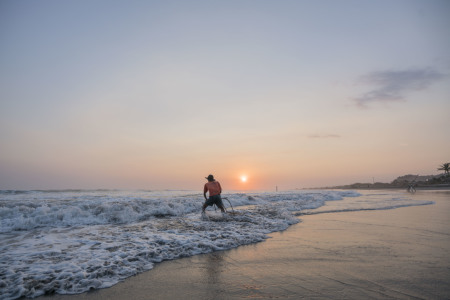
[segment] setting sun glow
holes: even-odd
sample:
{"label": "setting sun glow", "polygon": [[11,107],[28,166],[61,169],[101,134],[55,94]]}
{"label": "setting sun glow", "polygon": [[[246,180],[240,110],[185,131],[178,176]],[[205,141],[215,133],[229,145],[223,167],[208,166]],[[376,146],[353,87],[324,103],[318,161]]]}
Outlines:
{"label": "setting sun glow", "polygon": [[[0,41],[3,46],[0,50],[0,199],[4,196],[1,190],[106,189],[158,191],[173,190],[202,190],[207,175],[212,173],[225,191],[259,191],[290,190],[348,185],[359,182],[390,182],[403,174],[437,175],[439,166],[450,161],[449,149],[450,107],[450,0],[404,1],[178,1],[186,4],[175,5],[170,1],[102,1],[90,1],[88,9],[82,1],[0,1]],[[89,65],[93,72],[85,72],[84,65]],[[318,13],[326,13],[326,18],[317,18]]]}

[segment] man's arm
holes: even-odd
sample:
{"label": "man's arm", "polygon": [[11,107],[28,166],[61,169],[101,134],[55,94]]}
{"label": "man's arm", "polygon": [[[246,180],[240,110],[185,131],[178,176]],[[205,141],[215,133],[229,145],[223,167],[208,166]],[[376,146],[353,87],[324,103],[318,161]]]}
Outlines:
{"label": "man's arm", "polygon": [[203,194],[205,199],[206,201],[207,199],[206,195],[207,189],[207,187],[205,183],[204,190]]}
{"label": "man's arm", "polygon": [[222,192],[222,189],[220,184],[218,181],[219,190],[219,194],[223,193]]}

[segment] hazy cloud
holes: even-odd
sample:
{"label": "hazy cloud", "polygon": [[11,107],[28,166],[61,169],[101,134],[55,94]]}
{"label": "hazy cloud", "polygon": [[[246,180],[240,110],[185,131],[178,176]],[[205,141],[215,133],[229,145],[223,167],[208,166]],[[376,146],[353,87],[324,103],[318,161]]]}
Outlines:
{"label": "hazy cloud", "polygon": [[415,69],[400,71],[387,71],[373,72],[363,76],[359,80],[360,83],[372,86],[373,89],[353,99],[359,107],[366,107],[368,103],[379,102],[385,102],[400,101],[405,99],[405,94],[412,91],[416,91],[425,89],[435,82],[440,80],[445,77],[445,75],[431,68],[426,68],[422,69]]}
{"label": "hazy cloud", "polygon": [[312,134],[314,135],[310,135],[307,137],[312,138],[339,138],[342,136],[335,134]]}

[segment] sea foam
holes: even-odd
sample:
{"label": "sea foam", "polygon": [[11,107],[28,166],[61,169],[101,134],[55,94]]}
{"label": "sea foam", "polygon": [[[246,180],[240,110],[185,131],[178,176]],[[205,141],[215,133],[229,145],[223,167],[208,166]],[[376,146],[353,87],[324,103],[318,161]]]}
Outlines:
{"label": "sea foam", "polygon": [[200,213],[203,200],[203,194],[186,191],[82,191],[71,190],[67,191],[0,191],[0,299],[15,299],[23,296],[30,297],[53,293],[68,294],[79,293],[92,289],[109,287],[128,277],[153,268],[154,264],[166,260],[233,248],[242,245],[264,241],[268,233],[283,230],[300,221],[296,215],[313,212],[327,207],[326,203],[343,203],[339,209],[366,209],[369,205],[374,209],[392,208],[394,204],[400,206],[428,204],[391,194],[373,198],[362,197],[360,193],[349,191],[309,191],[246,193],[231,193],[222,196],[229,213],[226,217],[210,208],[206,219]]}

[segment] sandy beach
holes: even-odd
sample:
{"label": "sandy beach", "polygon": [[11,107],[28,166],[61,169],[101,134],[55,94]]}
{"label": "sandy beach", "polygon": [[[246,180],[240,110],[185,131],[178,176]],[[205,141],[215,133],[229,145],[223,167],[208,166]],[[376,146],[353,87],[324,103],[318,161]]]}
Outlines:
{"label": "sandy beach", "polygon": [[448,130],[450,126],[450,0],[352,1],[156,1],[152,0],[34,1],[0,0],[0,296],[0,300],[37,299],[41,300],[240,299],[450,299],[450,142]]}
{"label": "sandy beach", "polygon": [[163,262],[156,265],[154,269],[128,279],[112,287],[76,295],[63,295],[45,296],[38,299],[63,300],[104,299],[240,299],[244,298],[311,299],[450,299],[450,192],[450,191],[419,191],[410,197],[434,201],[433,205],[406,207],[388,210],[330,213],[301,216],[302,222],[290,227],[285,231],[271,234],[269,239],[260,243],[239,247],[235,249]]}

